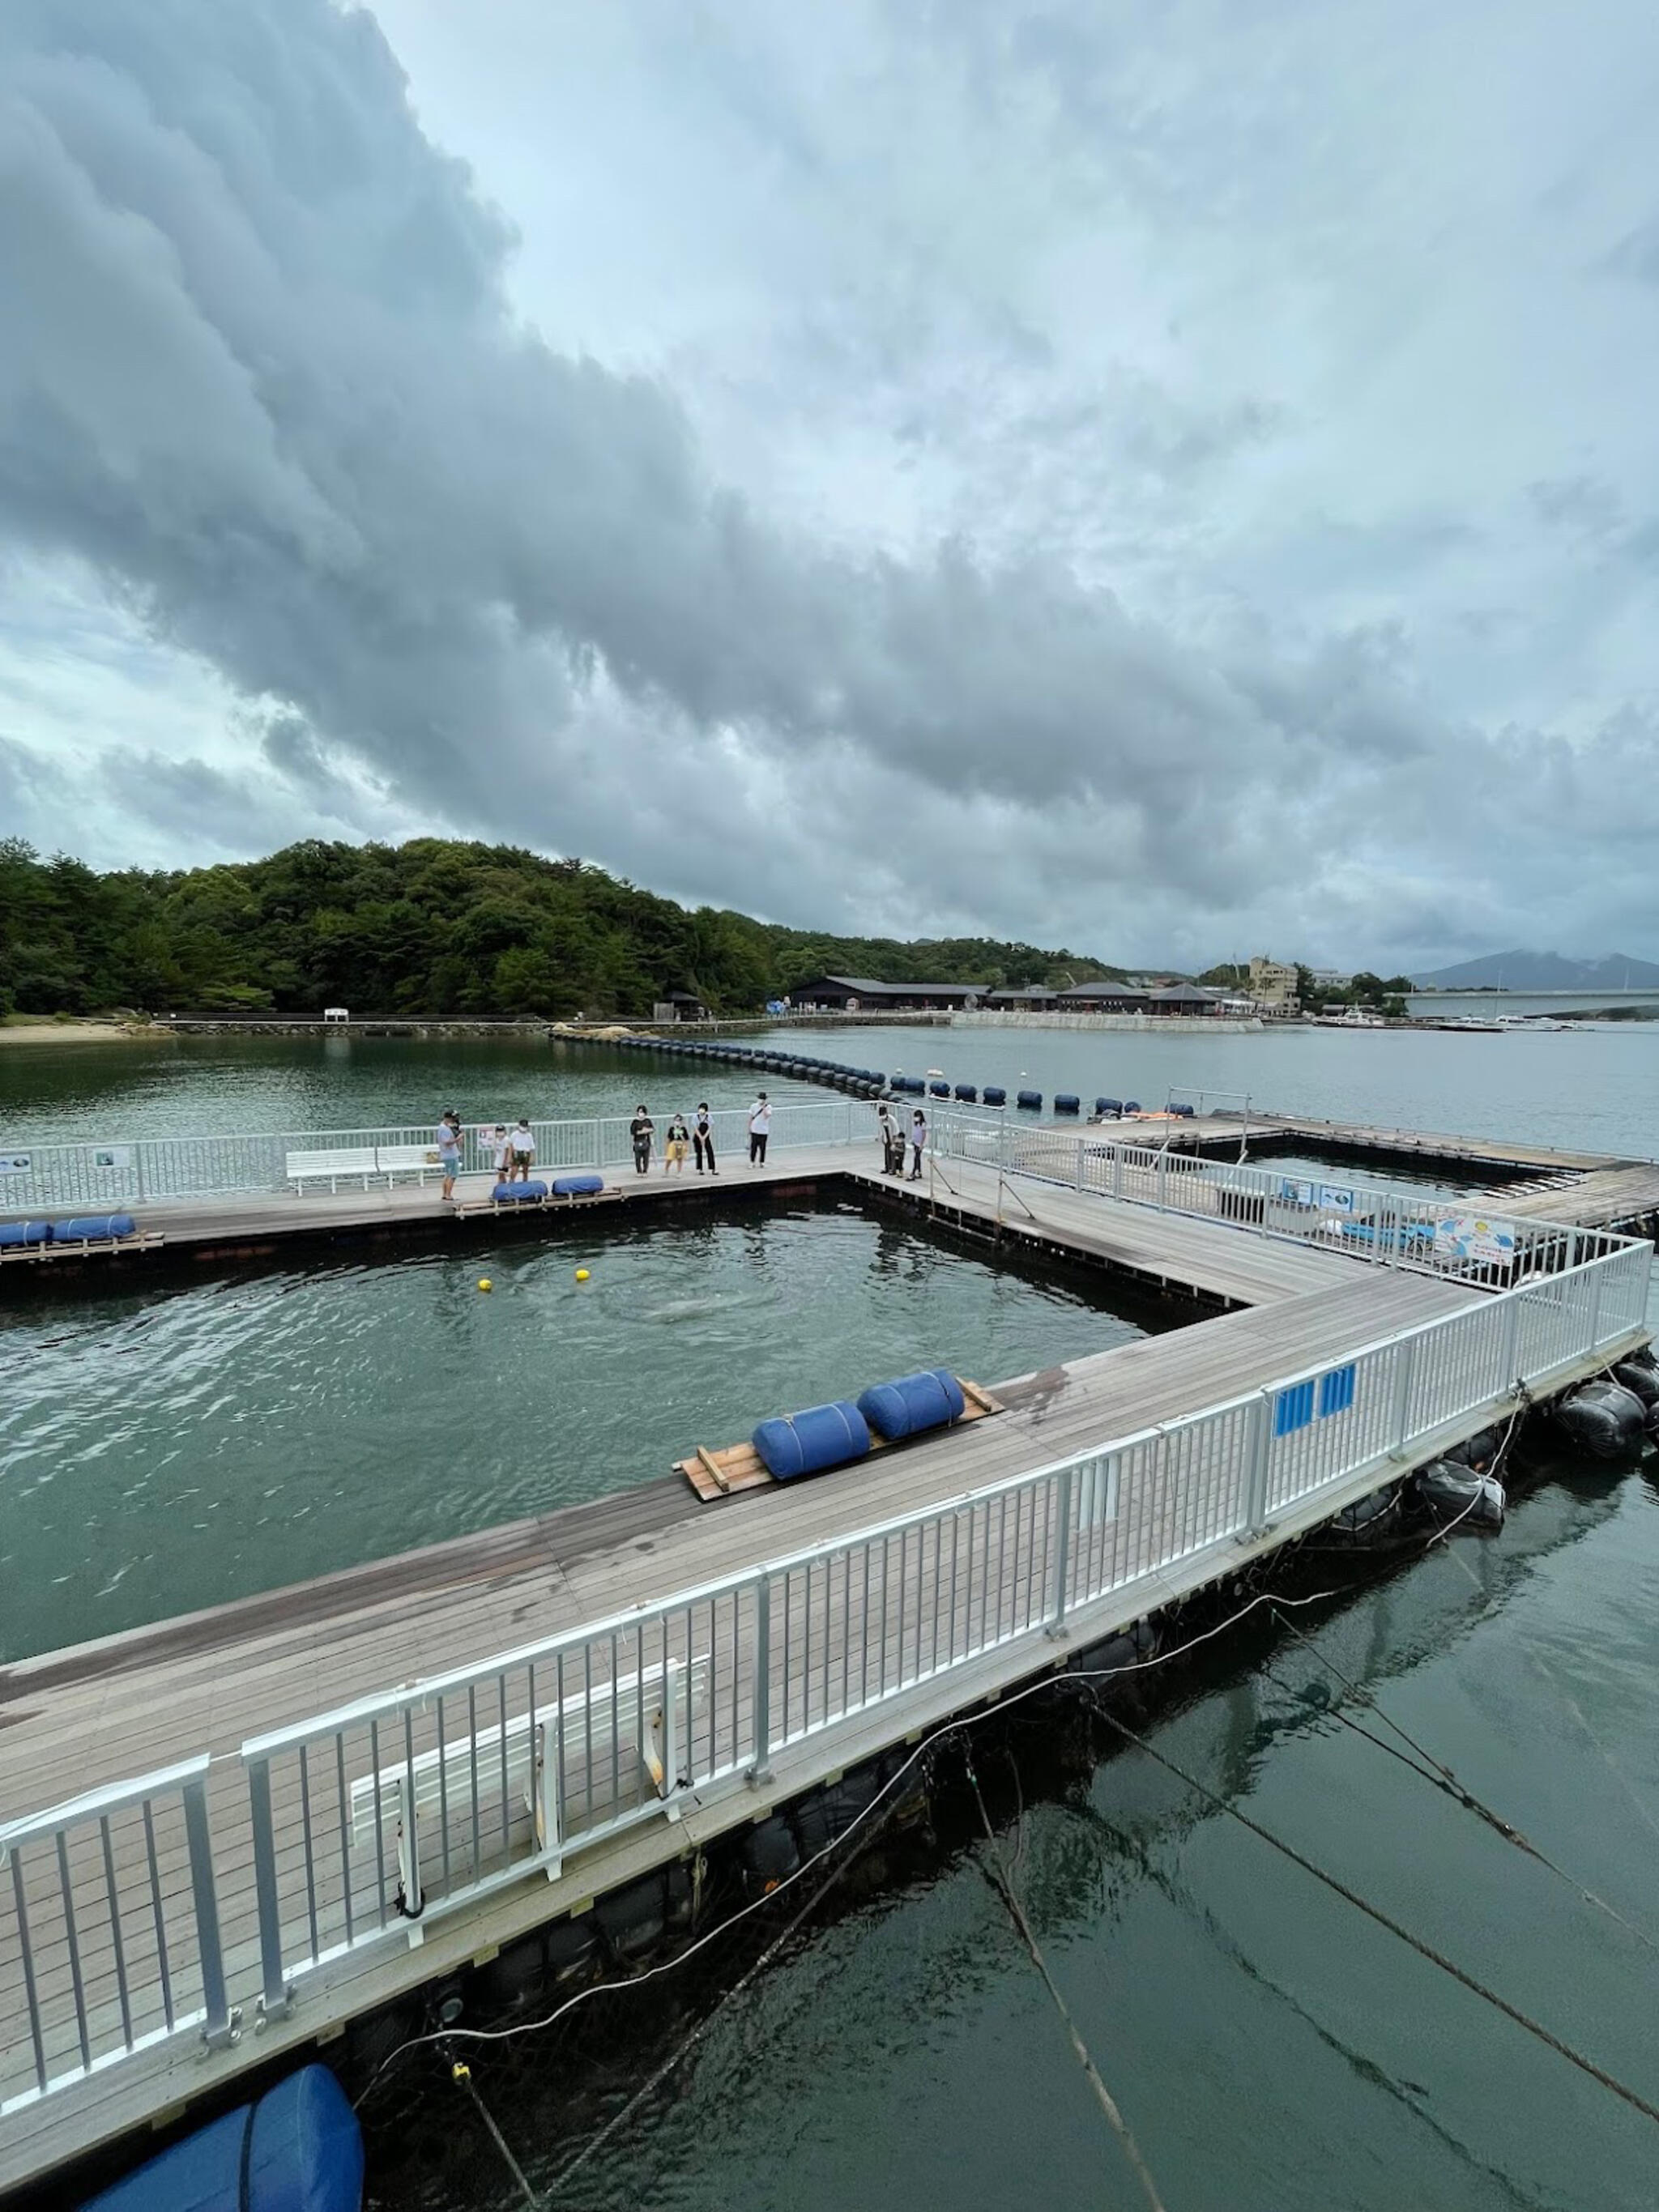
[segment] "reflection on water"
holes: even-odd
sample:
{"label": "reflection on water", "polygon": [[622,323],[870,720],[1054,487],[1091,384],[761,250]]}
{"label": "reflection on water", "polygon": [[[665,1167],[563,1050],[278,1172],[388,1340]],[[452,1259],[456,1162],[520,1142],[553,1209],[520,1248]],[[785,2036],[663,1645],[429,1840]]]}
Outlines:
{"label": "reflection on water", "polygon": [[877,1377],[942,1363],[989,1381],[1136,1336],[1138,1326],[1093,1308],[1078,1291],[994,1270],[889,1224],[835,1209],[476,1249],[471,1253],[222,1280],[179,1291],[90,1299],[12,1314],[0,1387],[0,1658],[79,1640],[600,1494],[659,1475],[695,1444],[736,1441],[764,1415],[857,1391]]}
{"label": "reflection on water", "polygon": [[[1070,2008],[1137,2136],[1168,2205],[1194,2212],[1634,2212],[1652,2203],[1650,2124],[1135,1753],[1079,1759],[1076,1729],[1028,1717],[980,1740],[979,1761],[1019,1892]],[[1650,1939],[1659,1942],[1659,1745],[1650,1724],[1659,1594],[1659,1504],[1640,1477],[1552,1480],[1522,1503],[1498,1538],[1446,1544],[1328,1613],[1302,1615],[1316,1652],[1262,1620],[1213,1650],[1149,1729],[1159,1749],[1618,2075],[1653,2094],[1652,1949],[1325,1710],[1338,1668],[1486,1799]],[[874,1895],[854,1897],[720,2011],[686,2061],[551,2200],[596,2212],[666,2204],[690,2212],[834,2212],[864,2203],[933,2212],[1141,2203],[1029,1960],[982,1874],[971,1807],[944,1799],[935,1845],[893,1859]],[[489,2106],[536,2186],[544,2189],[720,1996],[720,1974],[647,1984],[544,2039],[467,2051]],[[502,2170],[440,2075],[422,2066],[368,2105],[372,2203],[483,2212],[514,2202]],[[762,1939],[732,1936],[723,1981],[732,1980]]]}

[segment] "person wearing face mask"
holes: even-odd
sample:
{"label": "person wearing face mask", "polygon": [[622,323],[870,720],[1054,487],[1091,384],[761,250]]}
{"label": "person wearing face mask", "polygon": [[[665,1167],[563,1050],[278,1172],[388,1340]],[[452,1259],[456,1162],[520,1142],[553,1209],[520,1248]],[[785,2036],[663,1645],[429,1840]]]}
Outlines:
{"label": "person wearing face mask", "polygon": [[714,1136],[708,1105],[703,1101],[697,1107],[693,1129],[693,1139],[696,1171],[701,1175],[706,1170],[711,1176],[718,1173],[716,1161]]}

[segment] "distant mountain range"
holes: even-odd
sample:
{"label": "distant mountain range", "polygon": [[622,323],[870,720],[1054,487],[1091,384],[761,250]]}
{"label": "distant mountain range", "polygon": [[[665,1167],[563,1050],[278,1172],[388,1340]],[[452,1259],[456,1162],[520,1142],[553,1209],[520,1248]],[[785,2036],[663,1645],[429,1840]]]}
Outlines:
{"label": "distant mountain range", "polygon": [[1595,960],[1573,959],[1557,954],[1518,950],[1474,959],[1414,975],[1420,987],[1443,989],[1504,988],[1518,992],[1645,989],[1659,987],[1659,964],[1613,953]]}

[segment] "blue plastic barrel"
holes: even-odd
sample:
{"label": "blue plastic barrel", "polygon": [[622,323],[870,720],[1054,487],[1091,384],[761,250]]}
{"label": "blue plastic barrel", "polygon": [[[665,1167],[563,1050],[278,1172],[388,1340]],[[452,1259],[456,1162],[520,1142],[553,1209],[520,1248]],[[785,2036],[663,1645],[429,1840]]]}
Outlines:
{"label": "blue plastic barrel", "polygon": [[1054,1109],[1056,1114],[1076,1115],[1080,1111],[1080,1101],[1078,1095],[1060,1093],[1054,1096]]}
{"label": "blue plastic barrel", "polygon": [[72,1218],[67,1221],[52,1224],[52,1239],[55,1242],[74,1242],[117,1240],[135,1234],[136,1225],[133,1217],[126,1213],[113,1213],[106,1215]]}
{"label": "blue plastic barrel", "polygon": [[595,1194],[605,1190],[604,1175],[590,1172],[564,1175],[555,1178],[551,1186],[552,1195],[558,1197],[573,1197]]}
{"label": "blue plastic barrel", "polygon": [[943,1367],[921,1371],[867,1388],[857,1401],[858,1409],[872,1430],[888,1441],[895,1441],[945,1425],[961,1418],[965,1407],[964,1395],[954,1375]]}
{"label": "blue plastic barrel", "polygon": [[52,1224],[45,1221],[26,1221],[0,1224],[0,1245],[8,1248],[29,1247],[44,1244],[52,1241]]}
{"label": "blue plastic barrel", "polygon": [[548,1194],[548,1184],[536,1178],[522,1182],[499,1183],[493,1188],[491,1194],[492,1202],[498,1205],[532,1202],[544,1200]]}
{"label": "blue plastic barrel", "polygon": [[1005,1087],[995,1085],[986,1085],[983,1091],[982,1100],[987,1106],[1005,1106],[1006,1102],[1006,1092]]}
{"label": "blue plastic barrel", "polygon": [[947,1099],[951,1096],[949,1082],[942,1080],[933,1080],[929,1086],[932,1097]]}
{"label": "blue plastic barrel", "polygon": [[1042,1104],[1042,1093],[1030,1090],[1020,1090],[1016,1097],[1018,1108],[1040,1110]]}
{"label": "blue plastic barrel", "polygon": [[252,2106],[245,2106],[196,2130],[82,2207],[85,2212],[359,2212],[365,2159],[357,2118],[331,2070],[315,2063],[290,2075]]}
{"label": "blue plastic barrel", "polygon": [[957,1100],[967,1103],[976,1103],[978,1095],[976,1086],[971,1084],[957,1084],[955,1087],[955,1097]]}
{"label": "blue plastic barrel", "polygon": [[1124,1103],[1122,1111],[1126,1115],[1137,1114],[1141,1111],[1140,1101],[1128,1100]]}
{"label": "blue plastic barrel", "polygon": [[857,1404],[844,1400],[809,1408],[797,1413],[763,1420],[754,1429],[752,1445],[773,1476],[781,1482],[862,1459],[870,1449],[870,1431]]}
{"label": "blue plastic barrel", "polygon": [[1098,1115],[1115,1117],[1121,1116],[1122,1110],[1122,1100],[1104,1096],[1097,1097],[1095,1102],[1095,1111]]}

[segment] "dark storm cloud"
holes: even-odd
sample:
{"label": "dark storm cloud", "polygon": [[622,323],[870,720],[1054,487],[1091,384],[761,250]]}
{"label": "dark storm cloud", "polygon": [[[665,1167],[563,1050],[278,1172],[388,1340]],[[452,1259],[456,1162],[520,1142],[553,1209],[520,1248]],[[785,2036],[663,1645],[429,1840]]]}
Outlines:
{"label": "dark storm cloud", "polygon": [[[311,728],[434,801],[465,775],[524,790],[543,836],[561,834],[556,783],[601,673],[617,691],[668,721],[734,727],[749,748],[805,770],[826,748],[849,747],[924,783],[1013,803],[1106,804],[1141,819],[1146,842],[1178,874],[1190,849],[1176,830],[1196,811],[1211,840],[1205,875],[1229,867],[1229,820],[1193,780],[1233,787],[1323,747],[1411,745],[1369,667],[1333,651],[1271,672],[1199,659],[1049,559],[991,566],[959,542],[912,561],[830,555],[790,538],[706,476],[684,417],[661,386],[561,355],[510,319],[501,294],[509,228],[413,123],[397,65],[372,21],[312,0],[182,0],[134,10],[113,0],[25,0],[9,14],[0,128],[0,272],[11,332],[0,362],[0,511],[11,534],[43,551],[75,553],[135,595],[155,626],[216,663],[246,693],[288,701]],[[302,786],[319,757],[286,722],[265,749]],[[1160,465],[1192,465],[1194,432],[1156,433]]]}
{"label": "dark storm cloud", "polygon": [[[1516,727],[1494,736],[1432,707],[1401,618],[1375,604],[1385,584],[1468,557],[1478,534],[1433,506],[1372,528],[1342,520],[1267,553],[1291,618],[1258,617],[1241,581],[1212,578],[1175,623],[1150,589],[1107,588],[1102,548],[1184,592],[1223,471],[1253,465],[1291,416],[1274,398],[1167,386],[1138,366],[1072,389],[1041,311],[964,262],[960,302],[939,285],[934,240],[902,194],[957,188],[880,155],[892,207],[866,208],[836,131],[764,47],[780,17],[697,45],[715,99],[793,191],[897,242],[866,287],[846,272],[800,310],[775,386],[808,416],[867,386],[893,417],[884,468],[957,463],[962,489],[948,527],[852,538],[794,520],[805,503],[721,477],[669,383],[607,368],[566,342],[556,301],[539,335],[508,304],[514,229],[417,125],[398,63],[372,18],[307,0],[14,0],[0,33],[0,532],[32,558],[84,563],[159,636],[212,664],[247,701],[248,776],[116,741],[108,788],[139,817],[243,850],[290,821],[367,833],[403,808],[416,818],[584,853],[663,887],[809,921],[979,927],[1110,943],[1137,916],[1197,955],[1232,924],[1375,936],[1390,915],[1441,915],[1429,884],[1452,850],[1478,906],[1548,820],[1582,822],[1607,764],[1629,775],[1652,733],[1631,724],[1566,745]],[[930,147],[968,180],[1013,80],[1051,100],[1033,139],[1081,220],[1134,185],[1161,219],[1223,222],[1242,205],[1279,224],[1300,192],[1272,102],[1214,139],[1115,73],[1112,44],[1086,9],[963,9],[874,16],[899,59],[974,120],[957,141],[935,115]],[[1529,793],[1506,810],[1505,860],[1456,826],[1521,766]],[[561,221],[601,250],[611,217],[603,191]],[[1005,526],[1034,485],[1043,527]],[[971,332],[977,369],[951,373],[957,331]],[[1541,488],[1536,512],[1568,520],[1573,498]],[[1301,612],[1340,585],[1342,614]]]}

